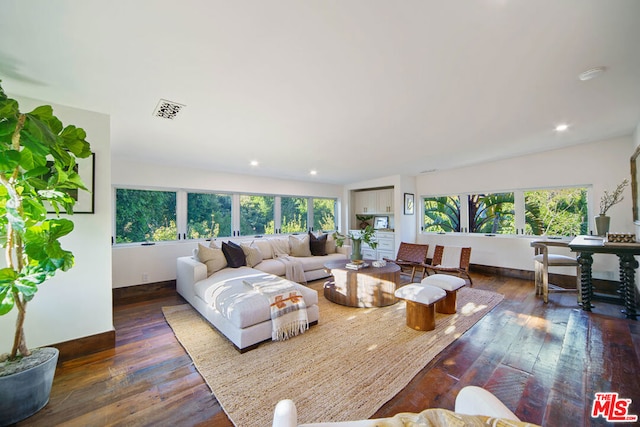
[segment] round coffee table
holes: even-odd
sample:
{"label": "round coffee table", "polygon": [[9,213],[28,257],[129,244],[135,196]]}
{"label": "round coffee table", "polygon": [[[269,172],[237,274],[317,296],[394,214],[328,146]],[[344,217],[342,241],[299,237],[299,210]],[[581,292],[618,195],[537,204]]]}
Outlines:
{"label": "round coffee table", "polygon": [[352,307],[381,307],[395,304],[398,300],[394,295],[396,287],[400,280],[400,266],[388,262],[386,266],[380,268],[371,266],[373,260],[364,260],[370,266],[359,270],[352,270],[345,267],[349,260],[327,262],[324,266],[332,274],[333,279],[326,282],[324,286],[324,295],[326,299],[335,303]]}

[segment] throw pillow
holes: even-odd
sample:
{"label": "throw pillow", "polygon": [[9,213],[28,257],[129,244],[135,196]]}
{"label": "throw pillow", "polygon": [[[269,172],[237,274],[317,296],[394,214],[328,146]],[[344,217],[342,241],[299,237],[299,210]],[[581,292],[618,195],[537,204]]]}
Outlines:
{"label": "throw pillow", "polygon": [[269,259],[273,258],[273,254],[271,245],[268,239],[255,239],[251,244],[251,246],[256,248],[260,251],[263,260],[265,259]]}
{"label": "throw pillow", "polygon": [[333,239],[333,234],[327,234],[327,238],[326,249],[327,254],[331,254],[336,252],[336,242],[334,238]]}
{"label": "throw pillow", "polygon": [[323,234],[317,237],[309,231],[310,247],[310,251],[313,256],[326,256],[327,254],[326,246],[327,242],[327,234]]}
{"label": "throw pillow", "polygon": [[289,243],[288,239],[276,238],[267,240],[270,242],[273,252],[273,257],[276,258],[279,256],[290,255],[290,250]]}
{"label": "throw pillow", "polygon": [[291,249],[291,255],[299,257],[308,257],[312,256],[310,249],[310,242],[308,234],[301,237],[290,235],[289,238],[289,245]]}
{"label": "throw pillow", "polygon": [[228,266],[226,258],[221,249],[216,247],[212,248],[212,247],[205,246],[199,243],[197,251],[197,259],[201,262],[205,264],[207,268],[207,275],[209,276],[218,271]]}
{"label": "throw pillow", "polygon": [[263,260],[262,254],[258,248],[253,246],[253,244],[241,243],[240,245],[245,255],[247,265],[250,267],[253,267],[258,264]]}
{"label": "throw pillow", "polygon": [[233,268],[237,268],[246,265],[246,258],[244,252],[240,246],[232,242],[222,242],[222,250],[229,266]]}

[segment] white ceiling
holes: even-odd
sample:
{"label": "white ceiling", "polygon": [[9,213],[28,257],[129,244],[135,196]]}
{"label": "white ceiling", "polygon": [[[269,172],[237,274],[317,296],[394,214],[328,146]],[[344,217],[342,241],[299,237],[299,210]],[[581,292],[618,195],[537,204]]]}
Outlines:
{"label": "white ceiling", "polygon": [[[403,0],[172,0],[0,0],[0,80],[8,93],[111,114],[113,158],[330,183],[349,183],[387,175],[415,175],[429,169],[445,169],[630,134],[640,121],[640,0],[483,0],[467,1]],[[174,121],[151,115],[161,98],[187,105]],[[604,65],[608,70],[599,78],[584,82],[576,78],[581,71]],[[562,121],[571,124],[568,132],[558,135],[553,128]],[[248,166],[253,159],[260,161],[259,167]]]}

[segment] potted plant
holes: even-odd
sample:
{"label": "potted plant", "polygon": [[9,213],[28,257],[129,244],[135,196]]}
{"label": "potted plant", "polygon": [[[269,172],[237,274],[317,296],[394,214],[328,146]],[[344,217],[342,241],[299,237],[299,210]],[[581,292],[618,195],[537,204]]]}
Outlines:
{"label": "potted plant", "polygon": [[355,234],[351,232],[346,236],[336,231],[333,235],[334,238],[338,247],[342,247],[346,239],[349,238],[351,242],[352,249],[351,258],[352,261],[358,260],[362,260],[362,256],[361,247],[363,242],[370,246],[372,249],[376,249],[378,243],[375,237],[375,230],[371,225],[367,225],[364,229]]}
{"label": "potted plant", "polygon": [[[16,100],[8,98],[0,84],[0,242],[5,253],[5,260],[0,269],[0,315],[4,315],[17,308],[17,319],[11,352],[0,356],[0,425],[12,424],[31,415],[41,409],[48,401],[59,350],[53,348],[29,349],[25,340],[24,325],[27,305],[34,297],[40,285],[60,271],[66,271],[74,265],[74,255],[61,247],[60,239],[71,232],[75,226],[71,220],[59,217],[61,210],[71,215],[75,200],[69,192],[86,189],[77,171],[76,158],[85,158],[91,154],[85,131],[72,125],[64,127],[59,119],[55,117],[51,106],[41,106],[28,113],[22,113]],[[55,217],[47,215],[47,206],[56,212]]]}
{"label": "potted plant", "polygon": [[623,200],[623,196],[622,194],[624,189],[629,183],[628,179],[624,179],[616,188],[612,194],[605,190],[600,202],[600,214],[595,218],[596,230],[598,236],[605,236],[609,229],[610,221],[610,217],[606,216],[606,212],[613,206]]}

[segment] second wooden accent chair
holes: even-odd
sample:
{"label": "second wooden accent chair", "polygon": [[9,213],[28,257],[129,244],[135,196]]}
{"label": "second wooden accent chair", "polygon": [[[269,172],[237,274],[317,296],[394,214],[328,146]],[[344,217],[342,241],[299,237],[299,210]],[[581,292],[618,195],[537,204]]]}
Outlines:
{"label": "second wooden accent chair", "polygon": [[424,278],[426,271],[425,267],[429,246],[424,244],[416,244],[401,242],[395,261],[384,257],[386,261],[392,262],[400,266],[401,271],[411,271],[411,282],[413,282],[416,272],[421,271],[421,279]]}
{"label": "second wooden accent chair", "polygon": [[429,270],[436,274],[452,274],[469,281],[469,286],[473,285],[472,280],[469,274],[469,270],[471,251],[472,247],[453,247],[438,245],[436,245],[431,264],[425,266],[427,271],[427,275],[430,275]]}

